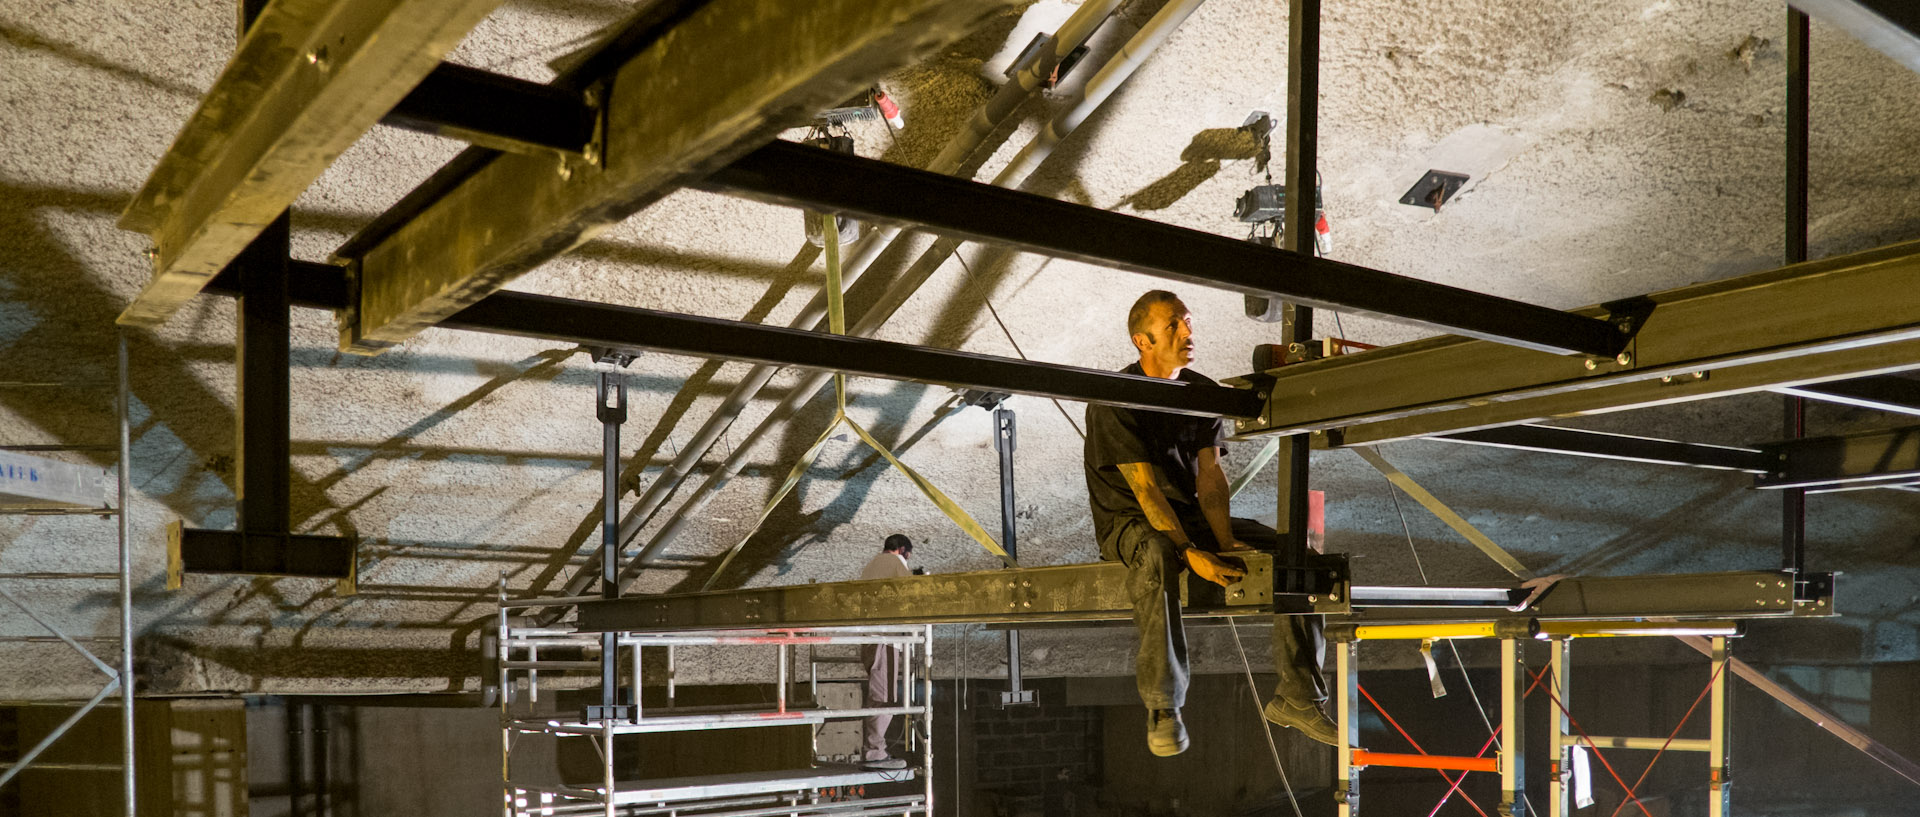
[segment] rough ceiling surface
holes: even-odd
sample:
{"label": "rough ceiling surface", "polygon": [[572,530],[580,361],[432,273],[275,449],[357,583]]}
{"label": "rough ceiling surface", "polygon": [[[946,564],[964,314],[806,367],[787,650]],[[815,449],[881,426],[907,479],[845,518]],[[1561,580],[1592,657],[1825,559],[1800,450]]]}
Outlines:
{"label": "rough ceiling surface", "polygon": [[[358,537],[358,594],[316,580],[189,576],[180,591],[164,590],[165,525],[233,526],[234,303],[201,296],[158,331],[131,333],[135,602],[144,688],[154,693],[472,690],[498,582],[517,594],[558,591],[598,541],[600,429],[592,413],[598,366],[570,345],[436,330],[372,359],[340,354],[331,314],[294,311],[293,501],[296,530]],[[1327,0],[1320,158],[1335,259],[1564,309],[1778,266],[1783,252],[1784,6],[1774,2],[1691,0]],[[231,3],[12,0],[0,7],[0,382],[87,381],[93,388],[0,387],[0,445],[111,441],[113,320],[148,279],[143,238],[115,222],[234,48]],[[1387,444],[1383,453],[1537,571],[1605,575],[1771,568],[1778,563],[1779,499],[1739,475],[1420,442]],[[1037,193],[1226,235],[1244,235],[1231,204],[1259,176],[1244,144],[1225,136],[1254,110],[1285,112],[1286,4],[1275,0],[1209,0],[1054,155],[1027,187]],[[510,289],[784,326],[825,280],[795,211],[682,190],[512,284]],[[1817,22],[1812,42],[1812,249],[1816,258],[1920,237],[1920,76]],[[879,334],[897,341],[1103,368],[1129,362],[1123,314],[1153,278],[968,245]],[[934,572],[989,569],[998,563],[943,519],[905,480],[850,437],[837,439],[719,581],[724,587],[849,579],[889,532],[914,537],[917,560]],[[1754,626],[1747,654],[1787,663],[1920,660],[1920,572],[1911,565],[1920,505],[1912,493],[1867,491],[1816,496],[1809,502],[1811,566],[1844,570],[1839,619]],[[1387,483],[1350,452],[1321,451],[1313,461],[1315,487],[1328,492],[1328,545],[1352,556],[1364,583],[1499,582],[1505,574],[1412,503],[1394,504]],[[948,388],[855,378],[851,413],[991,528],[997,520],[996,460],[984,411],[948,411]],[[928,59],[881,80],[907,114],[897,135],[878,119],[853,124],[860,154],[924,166],[1000,79],[984,66],[1028,12],[1058,16],[1070,2],[1046,0],[1012,9]],[[319,261],[463,147],[439,138],[376,127],[345,154],[293,208],[295,257]],[[1080,467],[1080,406],[1019,397],[1019,545],[1026,564],[1096,560]],[[596,0],[509,0],[455,51],[452,60],[537,81],[643,5]],[[644,488],[745,371],[745,365],[648,354],[626,371],[635,394],[621,453]],[[697,587],[750,527],[772,489],[830,416],[824,392],[670,547],[639,590]],[[1780,437],[1779,398],[1757,395],[1572,421],[1582,426],[1741,445]],[[0,517],[0,572],[112,570],[113,522],[92,517]],[[1197,370],[1220,378],[1245,372],[1250,347],[1277,339],[1277,326],[1244,319],[1238,293],[1177,287],[1196,314]],[[57,643],[8,643],[0,660],[0,697],[86,697],[98,683]],[[112,584],[7,580],[19,599],[76,634],[114,633]],[[1126,674],[1125,637],[1047,631],[1030,637],[1031,674]],[[1463,150],[1483,163],[1470,190],[1438,212],[1397,204],[1410,178]],[[1026,104],[975,159],[976,178],[990,178],[1092,71],[1081,68],[1058,91]],[[1102,28],[1085,65],[1097,66],[1160,6],[1136,0]],[[1371,344],[1412,340],[1421,330],[1362,318],[1322,319],[1322,327]],[[801,376],[786,371],[727,433],[707,464],[721,459]],[[1896,418],[1821,404],[1811,414],[1812,433],[1900,424]],[[1238,515],[1272,519],[1276,483],[1270,466],[1234,504]],[[1209,630],[1198,646],[1202,668],[1238,666],[1224,636]],[[1261,443],[1234,443],[1228,468],[1243,468]],[[35,635],[31,621],[7,614],[5,635]],[[991,658],[963,670],[994,675]]]}

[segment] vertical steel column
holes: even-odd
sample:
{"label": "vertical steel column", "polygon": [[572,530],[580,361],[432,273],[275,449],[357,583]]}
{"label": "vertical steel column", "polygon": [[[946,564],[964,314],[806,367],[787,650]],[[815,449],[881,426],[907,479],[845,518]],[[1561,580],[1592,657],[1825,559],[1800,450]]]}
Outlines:
{"label": "vertical steel column", "polygon": [[125,817],[136,817],[135,745],[133,651],[134,634],[132,620],[132,563],[129,532],[130,458],[130,401],[128,347],[124,328],[116,329],[117,361],[118,462],[116,513],[119,554],[119,587],[120,649],[118,669],[122,709],[121,715],[123,807]]}
{"label": "vertical steel column", "polygon": [[1549,745],[1554,759],[1550,770],[1549,787],[1549,817],[1569,817],[1574,809],[1571,781],[1572,770],[1571,757],[1574,747],[1564,745],[1564,738],[1569,734],[1571,726],[1567,711],[1570,711],[1570,655],[1571,637],[1552,640],[1552,651],[1550,659],[1551,691],[1560,704],[1550,716],[1551,728]]}
{"label": "vertical steel column", "polygon": [[287,285],[290,231],[289,215],[282,212],[236,260],[243,292],[238,300],[237,399],[239,425],[236,487],[239,530],[243,532],[287,533],[290,527],[289,495],[290,425],[290,304]]}
{"label": "vertical steel column", "polygon": [[[1014,477],[1014,454],[1017,439],[1015,413],[1003,403],[993,410],[996,449],[999,458],[1000,478],[1001,544],[1010,558],[1017,560],[1016,513]],[[1035,702],[1032,691],[1023,689],[1021,670],[1020,633],[1019,629],[1011,629],[1006,632],[1009,689],[1000,695],[1001,706],[1028,704]]]}
{"label": "vertical steel column", "polygon": [[[1280,248],[1302,254],[1312,254],[1315,225],[1314,191],[1317,165],[1318,84],[1320,41],[1320,0],[1290,0],[1285,180],[1287,199]],[[1300,568],[1306,566],[1310,445],[1304,434],[1281,438],[1279,453],[1277,526],[1281,544],[1276,567]],[[1290,350],[1308,342],[1313,336],[1313,309],[1293,303],[1282,303],[1281,342]],[[1275,570],[1280,582],[1275,591],[1305,592],[1305,578],[1300,570]],[[1276,618],[1275,627],[1286,623]]]}
{"label": "vertical steel column", "polygon": [[[603,427],[603,518],[600,554],[601,572],[601,597],[605,599],[619,598],[619,461],[620,427],[627,418],[627,400],[624,380],[617,372],[601,372],[597,390],[596,414]],[[618,710],[618,632],[601,633],[602,675],[601,715],[611,723]],[[609,768],[612,762],[609,743]],[[637,700],[638,678],[635,684]]]}
{"label": "vertical steel column", "polygon": [[1354,709],[1358,695],[1358,664],[1357,655],[1358,641],[1347,641],[1335,644],[1337,687],[1335,691],[1336,724],[1338,735],[1336,764],[1338,769],[1336,781],[1335,796],[1338,817],[1353,817],[1357,812],[1359,798],[1357,772],[1352,765],[1352,750],[1359,742],[1359,723]]}
{"label": "vertical steel column", "polygon": [[[1785,261],[1789,264],[1804,262],[1808,257],[1809,101],[1810,78],[1809,61],[1810,20],[1804,12],[1789,6],[1787,14],[1787,98],[1785,192]],[[1797,578],[1805,569],[1805,489],[1791,488],[1782,491],[1782,567],[1796,575],[1796,599],[1800,596],[1800,584]],[[1805,398],[1787,395],[1784,399],[1784,431],[1788,438],[1804,437]]]}
{"label": "vertical steel column", "polygon": [[1728,643],[1726,637],[1714,637],[1712,641],[1711,670],[1713,674],[1711,691],[1709,751],[1710,773],[1709,817],[1726,817],[1730,812],[1730,780],[1728,776],[1728,751],[1731,735],[1731,686],[1727,671],[1729,667]]}
{"label": "vertical steel column", "polygon": [[1522,735],[1525,673],[1520,665],[1522,654],[1521,645],[1517,639],[1503,637],[1500,641],[1501,663],[1501,745],[1500,768],[1502,792],[1499,814],[1503,817],[1525,817],[1526,813],[1524,792],[1525,778],[1523,754],[1525,743]]}

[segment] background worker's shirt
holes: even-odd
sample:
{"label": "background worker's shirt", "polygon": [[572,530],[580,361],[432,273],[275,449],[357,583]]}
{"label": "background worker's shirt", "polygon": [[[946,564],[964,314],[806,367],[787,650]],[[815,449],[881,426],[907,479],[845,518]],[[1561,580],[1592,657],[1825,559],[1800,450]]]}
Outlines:
{"label": "background worker's shirt", "polygon": [[[1228,432],[1222,419],[1089,404],[1086,412],[1087,434],[1084,450],[1084,467],[1095,530],[1105,555],[1110,535],[1128,518],[1145,519],[1145,513],[1117,465],[1139,463],[1149,464],[1157,484],[1178,517],[1198,514],[1197,485],[1199,455],[1206,447],[1222,447]],[[1214,380],[1185,368],[1177,379],[1197,385],[1216,385]],[[1137,361],[1121,371],[1130,374],[1143,374]]]}
{"label": "background worker's shirt", "polygon": [[871,560],[865,567],[860,576],[861,580],[898,578],[911,575],[911,570],[897,553],[882,551]]}

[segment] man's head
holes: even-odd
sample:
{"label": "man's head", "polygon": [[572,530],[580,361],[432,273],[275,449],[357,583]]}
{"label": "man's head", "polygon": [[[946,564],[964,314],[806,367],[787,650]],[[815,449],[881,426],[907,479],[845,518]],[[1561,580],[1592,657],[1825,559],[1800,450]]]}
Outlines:
{"label": "man's head", "polygon": [[884,542],[883,551],[897,554],[904,559],[910,557],[913,547],[911,540],[905,535],[896,533],[888,536]]}
{"label": "man's head", "polygon": [[1191,317],[1184,303],[1173,293],[1163,290],[1153,290],[1142,295],[1128,312],[1128,328],[1132,342],[1139,352],[1141,368],[1150,376],[1172,377],[1192,362],[1193,351]]}

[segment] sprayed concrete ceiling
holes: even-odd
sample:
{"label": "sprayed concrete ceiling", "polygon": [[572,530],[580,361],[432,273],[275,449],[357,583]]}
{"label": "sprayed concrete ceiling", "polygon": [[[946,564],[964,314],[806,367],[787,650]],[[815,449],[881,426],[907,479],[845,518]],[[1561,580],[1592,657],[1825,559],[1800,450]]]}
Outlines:
{"label": "sprayed concrete ceiling", "polygon": [[[343,597],[330,582],[194,576],[177,592],[163,590],[165,525],[233,525],[234,304],[202,296],[158,331],[132,335],[135,596],[144,683],[154,693],[472,690],[476,642],[501,576],[516,593],[559,589],[597,539],[600,429],[591,411],[598,366],[569,345],[437,330],[372,360],[339,354],[331,315],[294,311],[294,514],[298,530],[359,536],[359,594]],[[1783,255],[1784,5],[1728,0],[1493,2],[1486,0],[1327,0],[1324,27],[1321,163],[1335,259],[1555,307],[1571,307],[1769,268]],[[115,317],[147,279],[143,238],[114,223],[233,50],[232,4],[12,0],[0,18],[0,381],[109,380]],[[1418,442],[1387,444],[1383,453],[1538,571],[1616,574],[1767,568],[1778,564],[1778,500],[1739,475]],[[1286,4],[1277,0],[1210,0],[1043,166],[1030,191],[1227,235],[1244,235],[1231,203],[1260,176],[1242,146],[1221,137],[1254,110],[1285,112]],[[795,211],[683,190],[512,284],[513,290],[784,325],[824,282]],[[1812,248],[1816,258],[1920,237],[1920,76],[1818,23],[1812,41]],[[1002,355],[1116,369],[1128,361],[1123,312],[1151,278],[969,245],[911,300],[880,337]],[[997,562],[953,528],[903,479],[849,437],[833,440],[797,492],[750,542],[723,585],[829,581],[851,577],[888,532],[908,533],[931,571],[987,569]],[[1913,494],[1867,491],[1814,497],[1808,526],[1814,568],[1845,569],[1840,620],[1759,626],[1756,647],[1783,661],[1915,660],[1920,574],[1909,565],[1920,507]],[[1349,452],[1316,452],[1313,480],[1329,494],[1329,547],[1351,554],[1366,583],[1498,582],[1500,571],[1410,502],[1403,523],[1384,481]],[[908,117],[898,135],[876,120],[853,125],[861,154],[923,165],[994,87],[993,55],[1025,43],[1022,13],[1058,18],[1074,3],[1043,0],[1011,10],[927,60],[882,80]],[[945,412],[946,388],[855,379],[851,412],[991,528],[997,520],[996,462],[985,412]],[[1015,397],[1021,428],[1017,473],[1022,561],[1052,565],[1096,559],[1080,470],[1079,406]],[[318,261],[463,147],[438,138],[378,127],[353,146],[294,207],[295,256]],[[642,5],[598,0],[509,0],[455,51],[452,60],[537,81]],[[650,481],[746,369],[740,364],[647,354],[627,371],[636,393],[621,455]],[[819,399],[680,537],[640,587],[655,592],[702,582],[829,416]],[[0,388],[0,443],[108,443],[114,434],[111,389]],[[1739,445],[1780,436],[1778,398],[1761,395],[1577,420],[1581,426]],[[109,570],[113,565],[113,524],[88,517],[0,517],[0,572]],[[1243,319],[1239,294],[1181,287],[1197,316],[1198,370],[1218,377],[1243,373],[1251,346],[1275,340],[1276,326]],[[9,645],[0,697],[84,697],[97,682],[57,644]],[[1054,631],[1030,637],[1031,674],[1125,674],[1125,638]],[[17,596],[77,633],[114,633],[111,584],[13,583]],[[1478,162],[1471,190],[1437,213],[1396,203],[1412,176],[1448,161]],[[976,163],[988,179],[1091,71],[1083,66],[1058,92],[1026,104]],[[1086,66],[1096,66],[1159,7],[1157,0],[1129,2],[1099,32]],[[1322,320],[1347,337],[1378,344],[1414,339],[1419,330],[1366,319]],[[1814,433],[1900,424],[1863,410],[1814,406]],[[799,377],[783,372],[708,458],[722,457]],[[1272,519],[1275,485],[1270,468],[1234,504],[1237,514]],[[1234,445],[1229,468],[1244,466],[1259,443]],[[1203,638],[1201,666],[1232,655]],[[6,615],[7,634],[32,634],[30,622]],[[993,658],[965,670],[991,676]]]}

